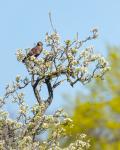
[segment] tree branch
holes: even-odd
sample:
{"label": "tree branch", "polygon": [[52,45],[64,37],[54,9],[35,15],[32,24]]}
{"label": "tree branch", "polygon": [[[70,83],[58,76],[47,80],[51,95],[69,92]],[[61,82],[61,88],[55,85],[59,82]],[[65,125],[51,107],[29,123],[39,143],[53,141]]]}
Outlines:
{"label": "tree branch", "polygon": [[53,98],[53,90],[50,80],[50,78],[46,78],[45,81],[45,82],[47,86],[49,96],[47,100],[45,102],[47,105],[48,107],[51,103]]}
{"label": "tree branch", "polygon": [[42,102],[39,92],[37,88],[37,86],[40,80],[40,78],[37,78],[36,82],[34,79],[34,75],[32,75],[32,77],[31,84],[36,98],[39,104],[39,106]]}

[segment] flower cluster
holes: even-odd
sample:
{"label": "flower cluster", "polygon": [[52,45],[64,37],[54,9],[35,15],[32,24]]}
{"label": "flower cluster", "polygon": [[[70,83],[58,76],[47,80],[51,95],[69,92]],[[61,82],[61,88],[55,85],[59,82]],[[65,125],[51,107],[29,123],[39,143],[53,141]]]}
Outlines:
{"label": "flower cluster", "polygon": [[46,34],[45,40],[47,45],[52,45],[53,43],[53,42],[57,44],[61,43],[60,42],[60,37],[58,33],[56,32],[54,32],[54,33],[50,35],[47,33]]}
{"label": "flower cluster", "polygon": [[22,61],[23,60],[25,56],[22,51],[22,49],[18,49],[17,54],[16,52],[17,59],[18,61]]}

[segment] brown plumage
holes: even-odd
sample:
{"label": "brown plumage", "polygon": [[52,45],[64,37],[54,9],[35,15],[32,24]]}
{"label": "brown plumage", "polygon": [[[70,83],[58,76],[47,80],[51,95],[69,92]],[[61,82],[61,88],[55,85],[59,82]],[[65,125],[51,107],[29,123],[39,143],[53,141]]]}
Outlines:
{"label": "brown plumage", "polygon": [[27,55],[22,61],[24,63],[27,58],[33,56],[38,57],[42,51],[43,49],[43,43],[42,42],[38,42],[36,46],[31,49]]}

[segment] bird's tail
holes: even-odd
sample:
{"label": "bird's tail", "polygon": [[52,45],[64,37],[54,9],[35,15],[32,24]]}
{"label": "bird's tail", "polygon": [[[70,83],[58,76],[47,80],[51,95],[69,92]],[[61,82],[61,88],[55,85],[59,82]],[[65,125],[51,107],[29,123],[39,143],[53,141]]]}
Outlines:
{"label": "bird's tail", "polygon": [[21,61],[24,63],[25,63],[26,59],[26,57]]}

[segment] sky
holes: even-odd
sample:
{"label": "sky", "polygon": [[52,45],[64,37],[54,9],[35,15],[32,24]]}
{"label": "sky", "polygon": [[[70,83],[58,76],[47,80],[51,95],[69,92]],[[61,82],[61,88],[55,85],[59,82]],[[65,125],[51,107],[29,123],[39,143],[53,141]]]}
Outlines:
{"label": "sky", "polygon": [[[33,47],[35,42],[40,41],[44,42],[45,33],[51,31],[50,21],[49,20],[48,13],[51,12],[52,14],[53,22],[55,27],[60,34],[63,40],[68,39],[74,39],[76,32],[78,32],[81,39],[89,35],[89,31],[94,27],[97,27],[99,30],[99,36],[97,40],[94,41],[89,45],[94,44],[96,51],[98,51],[105,55],[107,43],[108,44],[120,46],[120,1],[118,0],[83,0],[43,0],[45,1],[39,0],[0,0],[0,60],[0,97],[3,94],[5,85],[14,79],[17,74],[26,75],[25,66],[16,61],[15,52],[16,54],[17,49],[21,48],[23,49]],[[67,85],[65,85],[57,89],[55,93],[55,99],[52,105],[53,107],[57,107],[62,106],[62,99],[63,99],[60,95],[65,92],[73,94],[77,91],[81,90],[81,86],[77,86],[73,89]]]}

